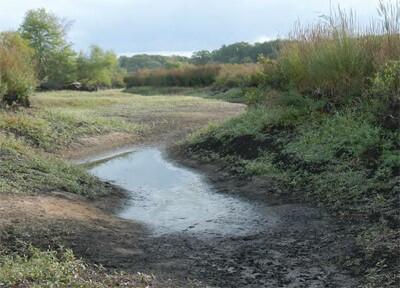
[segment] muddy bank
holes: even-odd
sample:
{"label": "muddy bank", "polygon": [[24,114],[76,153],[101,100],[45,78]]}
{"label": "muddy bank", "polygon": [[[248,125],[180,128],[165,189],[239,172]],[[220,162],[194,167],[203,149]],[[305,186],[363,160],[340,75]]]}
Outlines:
{"label": "muddy bank", "polygon": [[[175,150],[168,149],[170,159],[196,167],[212,182],[217,193],[228,193],[248,197],[249,201],[259,202],[261,198],[274,212],[278,221],[262,230],[251,230],[241,235],[218,235],[214,237],[199,237],[197,233],[178,232],[160,235],[155,235],[144,225],[114,216],[123,204],[127,202],[128,192],[109,184],[114,196],[101,198],[92,203],[68,194],[58,194],[51,198],[46,197],[27,199],[1,199],[12,204],[10,209],[6,209],[0,212],[13,211],[14,214],[1,214],[14,220],[3,229],[2,240],[8,243],[23,240],[40,247],[57,249],[60,245],[72,248],[76,255],[93,264],[100,264],[110,270],[121,270],[131,273],[142,272],[155,275],[157,282],[154,287],[356,287],[357,280],[338,265],[341,259],[354,253],[351,239],[346,236],[345,225],[331,218],[322,210],[295,203],[295,199],[282,197],[282,194],[269,197],[268,190],[274,191],[273,186],[269,187],[268,182],[250,182],[246,179],[235,179],[224,173],[221,167],[210,165],[204,166],[190,160]],[[36,213],[26,212],[29,205],[36,205]]]}
{"label": "muddy bank", "polygon": [[96,213],[90,217],[72,219],[68,217],[52,214],[29,220],[33,222],[41,220],[42,227],[34,230],[26,223],[26,227],[18,226],[22,230],[15,229],[9,230],[6,241],[11,243],[14,239],[32,241],[36,246],[56,248],[60,245],[72,248],[76,254],[92,263],[104,265],[108,269],[122,270],[134,273],[138,271],[155,275],[160,284],[155,287],[225,287],[354,287],[356,281],[334,264],[350,250],[351,244],[343,235],[342,227],[317,209],[296,205],[280,205],[275,207],[280,219],[280,223],[262,232],[248,233],[247,235],[209,238],[201,238],[185,233],[177,233],[155,237],[144,227],[133,222],[119,219],[107,213],[101,217]]}
{"label": "muddy bank", "polygon": [[95,247],[102,249],[89,249],[83,244],[86,240],[72,241],[77,245],[73,248],[86,258],[110,268],[116,268],[131,271],[141,271],[157,275],[160,280],[170,279],[178,287],[188,287],[188,282],[193,287],[249,287],[357,287],[357,279],[338,265],[340,261],[355,253],[353,240],[346,235],[346,223],[330,218],[323,210],[305,206],[292,197],[284,197],[281,190],[278,194],[272,183],[265,179],[253,182],[248,179],[237,179],[223,172],[222,168],[215,165],[201,165],[197,162],[188,159],[176,149],[169,149],[169,158],[202,171],[214,185],[217,193],[239,195],[255,202],[263,201],[268,204],[267,208],[273,210],[278,220],[275,224],[261,230],[248,231],[243,235],[217,235],[213,237],[200,237],[197,233],[177,232],[158,235],[153,233],[143,225],[133,233],[130,221],[122,221],[120,226],[110,231],[91,230],[80,234],[79,239],[96,239]]}
{"label": "muddy bank", "polygon": [[230,173],[221,163],[212,163],[193,159],[180,145],[175,145],[173,146],[169,146],[165,151],[166,156],[172,161],[178,164],[200,171],[205,175],[216,189],[221,193],[225,193],[237,195],[252,200],[266,202],[270,205],[289,204],[302,203],[304,199],[283,189],[276,183],[274,179],[266,177],[247,177],[243,175]]}

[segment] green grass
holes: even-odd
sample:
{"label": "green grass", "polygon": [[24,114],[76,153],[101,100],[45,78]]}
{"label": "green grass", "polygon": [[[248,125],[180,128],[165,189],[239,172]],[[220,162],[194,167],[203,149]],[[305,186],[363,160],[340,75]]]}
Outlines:
{"label": "green grass", "polygon": [[100,135],[112,132],[121,132],[138,133],[145,129],[143,125],[128,122],[121,118],[106,115],[105,111],[108,107],[121,103],[124,95],[114,90],[110,95],[104,93],[97,98],[94,94],[86,93],[81,94],[76,92],[42,93],[33,96],[34,109],[23,109],[15,111],[4,110],[0,111],[0,193],[36,194],[57,191],[63,191],[77,194],[91,198],[108,193],[102,183],[90,175],[83,169],[69,164],[46,152],[55,152],[60,149],[68,148],[69,145],[83,136]]}
{"label": "green grass", "polygon": [[201,88],[185,87],[163,87],[141,86],[136,87],[131,87],[124,90],[129,93],[140,95],[148,96],[163,95],[174,95],[172,96],[181,95],[199,97],[207,99],[223,100],[223,101],[235,103],[243,103],[246,101],[244,93],[242,89],[237,87],[227,89],[223,89],[210,87]]}
{"label": "green grass", "polygon": [[181,87],[164,87],[144,86],[138,86],[134,87],[131,87],[126,89],[125,91],[129,93],[147,96],[164,95],[176,95],[197,96],[197,95],[204,96],[206,95],[210,92],[210,88],[203,88]]}
{"label": "green grass", "polygon": [[101,195],[105,195],[107,191],[104,185],[96,179],[88,174],[84,169],[74,166],[52,156],[43,154],[27,145],[22,141],[17,139],[12,136],[7,136],[0,134],[0,158],[1,162],[0,169],[0,194],[5,193],[24,194],[40,194],[58,191],[63,191],[77,194],[91,198]]}
{"label": "green grass", "polygon": [[100,288],[111,287],[148,287],[152,281],[152,277],[143,274],[133,275],[127,275],[119,273],[108,273],[100,267],[90,267],[81,260],[76,258],[71,250],[67,250],[59,252],[51,251],[42,251],[33,247],[28,247],[22,255],[14,255],[0,256],[0,286],[9,287],[92,287]]}
{"label": "green grass", "polygon": [[112,132],[120,132],[139,133],[143,131],[145,127],[108,114],[107,109],[115,105],[123,105],[126,101],[120,92],[114,91],[108,94],[105,92],[96,95],[88,93],[66,92],[58,92],[40,93],[32,97],[34,109],[22,109],[19,111],[0,111],[0,131],[13,135],[19,139],[23,139],[30,146],[43,149],[47,151],[53,151],[65,147],[82,136],[100,135]]}
{"label": "green grass", "polygon": [[303,123],[299,129],[300,136],[294,141],[287,146],[286,151],[294,154],[305,161],[309,162],[328,161],[334,160],[340,154],[348,159],[353,159],[360,160],[362,154],[370,148],[380,146],[381,142],[381,135],[383,132],[381,128],[370,123],[366,120],[356,113],[348,112],[340,112],[332,117],[327,117],[317,122],[309,122]]}

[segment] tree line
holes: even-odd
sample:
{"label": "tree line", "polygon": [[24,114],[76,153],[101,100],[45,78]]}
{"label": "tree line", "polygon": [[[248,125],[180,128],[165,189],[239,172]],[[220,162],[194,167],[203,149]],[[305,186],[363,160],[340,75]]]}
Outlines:
{"label": "tree line", "polygon": [[260,56],[266,57],[270,59],[276,59],[283,45],[287,41],[283,40],[276,40],[252,44],[245,42],[240,42],[229,45],[224,45],[220,48],[212,51],[207,50],[203,50],[195,52],[192,57],[176,56],[146,55],[148,54],[135,55],[130,57],[122,56],[119,59],[120,66],[130,72],[135,72],[144,69],[177,68],[189,64],[199,65],[216,64],[234,64],[257,63]]}

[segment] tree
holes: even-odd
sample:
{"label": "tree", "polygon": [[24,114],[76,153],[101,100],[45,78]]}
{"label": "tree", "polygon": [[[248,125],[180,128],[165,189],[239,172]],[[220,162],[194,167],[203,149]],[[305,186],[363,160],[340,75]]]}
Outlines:
{"label": "tree", "polygon": [[203,50],[201,51],[195,52],[192,57],[192,62],[197,65],[203,65],[208,64],[212,62],[212,55],[209,51],[205,50]]}
{"label": "tree", "polygon": [[85,55],[82,51],[79,55],[77,59],[77,76],[78,80],[86,85],[90,86],[103,87],[112,87],[115,82],[120,82],[123,77],[119,74],[124,72],[118,66],[118,59],[115,53],[111,51],[105,51],[96,45],[92,45],[89,55]]}
{"label": "tree", "polygon": [[189,62],[189,58],[182,56],[171,56],[153,55],[142,54],[136,55],[130,57],[124,56],[119,57],[119,63],[120,67],[124,68],[129,72],[135,72],[142,69],[146,69],[169,68],[176,68],[188,63]]}
{"label": "tree", "polygon": [[59,88],[72,80],[74,77],[75,70],[74,65],[75,54],[71,48],[71,44],[66,41],[67,24],[52,13],[48,12],[43,8],[35,10],[29,10],[26,14],[25,18],[19,30],[23,38],[27,40],[35,52],[35,57],[38,67],[38,77],[42,85],[49,88]]}
{"label": "tree", "polygon": [[1,102],[8,105],[19,104],[25,106],[29,106],[29,96],[36,86],[36,78],[34,66],[32,65],[33,51],[25,40],[21,38],[17,32],[4,32],[0,34],[0,96]]}
{"label": "tree", "polygon": [[213,63],[229,63],[233,64],[244,63],[257,63],[259,56],[264,56],[273,59],[277,58],[283,42],[285,40],[275,40],[267,42],[251,44],[244,42],[240,42],[229,45],[224,45],[220,48],[212,51],[211,52],[206,50],[195,52],[191,58],[191,63],[198,65],[203,65]]}

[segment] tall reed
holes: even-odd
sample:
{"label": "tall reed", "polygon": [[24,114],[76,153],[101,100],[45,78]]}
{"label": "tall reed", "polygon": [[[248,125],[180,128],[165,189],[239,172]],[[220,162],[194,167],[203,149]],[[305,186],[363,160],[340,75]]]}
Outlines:
{"label": "tall reed", "polygon": [[340,103],[363,95],[370,86],[372,77],[388,62],[400,58],[400,39],[399,35],[400,29],[400,0],[395,3],[380,1],[378,7],[379,20],[372,20],[370,25],[366,27],[360,27],[356,14],[352,11],[347,12],[339,8],[332,8],[329,15],[321,17],[320,21],[312,25],[305,26],[298,23],[290,36],[290,40],[283,49],[278,61],[284,78],[288,80],[288,85],[293,87],[304,93],[311,93],[327,97],[333,102]]}

